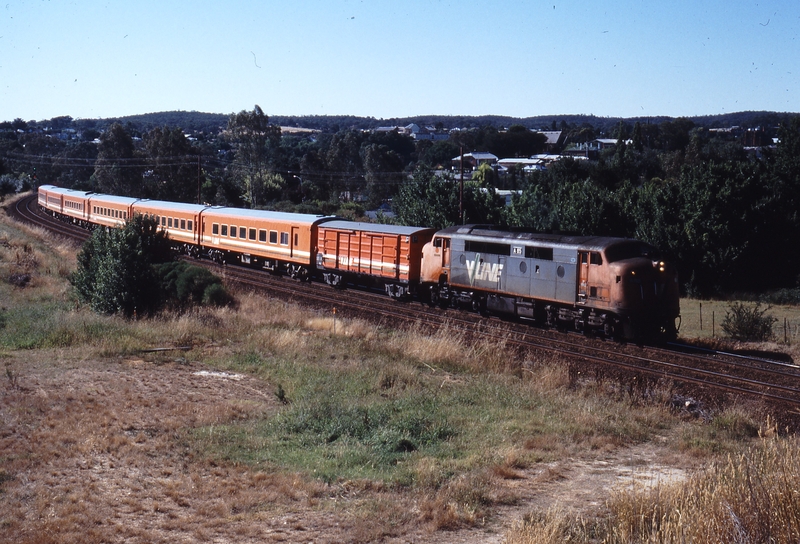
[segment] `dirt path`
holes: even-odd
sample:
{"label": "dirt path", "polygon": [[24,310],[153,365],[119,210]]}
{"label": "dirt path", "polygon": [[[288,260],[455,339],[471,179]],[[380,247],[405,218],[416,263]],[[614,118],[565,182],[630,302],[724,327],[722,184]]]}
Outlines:
{"label": "dirt path", "polygon": [[363,542],[367,541],[481,543],[501,542],[509,527],[531,510],[545,510],[554,505],[584,513],[602,508],[612,488],[683,477],[686,460],[674,458],[667,463],[659,445],[649,444],[603,454],[593,459],[566,459],[521,471],[499,482],[518,498],[514,505],[501,507],[482,527],[433,533],[421,522],[389,527],[386,523],[397,509],[413,513],[416,500],[381,488],[330,486],[292,474],[262,472],[196,458],[183,435],[188,427],[213,432],[213,426],[272,413],[279,405],[269,384],[247,376],[211,371],[198,365],[174,363],[157,364],[139,359],[122,359],[109,362],[61,360],[56,352],[34,361],[28,353],[4,359],[10,378],[0,389],[0,523],[0,542],[48,542],[47,534],[55,542]]}

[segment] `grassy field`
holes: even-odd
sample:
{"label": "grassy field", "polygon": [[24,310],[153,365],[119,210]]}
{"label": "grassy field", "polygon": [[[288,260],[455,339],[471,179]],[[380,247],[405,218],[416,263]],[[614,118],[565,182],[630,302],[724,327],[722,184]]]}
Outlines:
{"label": "grassy field", "polygon": [[[725,334],[721,328],[732,302],[726,301],[686,299],[681,299],[681,318],[680,337],[690,339],[725,339]],[[773,329],[776,343],[791,346],[800,343],[800,307],[762,304],[761,309],[768,308],[768,315],[772,315],[776,320]],[[748,306],[756,303],[745,302]]]}
{"label": "grassy field", "polygon": [[[164,315],[152,320],[131,321],[95,315],[77,306],[65,278],[74,266],[74,248],[0,217],[0,360],[4,373],[0,394],[0,542],[73,542],[330,541],[500,542],[599,541],[653,541],[653,527],[679,526],[684,535],[703,518],[669,518],[674,504],[684,509],[693,489],[702,489],[709,502],[690,504],[710,513],[723,507],[713,499],[719,495],[738,514],[749,502],[734,485],[723,495],[712,482],[729,480],[728,474],[758,474],[766,483],[773,458],[797,459],[797,442],[778,436],[762,406],[741,402],[703,419],[671,408],[672,383],[642,392],[590,379],[571,381],[565,363],[552,355],[517,355],[500,344],[480,343],[451,328],[399,332],[356,320],[332,319],[293,305],[240,292],[237,307]],[[606,465],[632,458],[644,451],[635,471],[651,471],[656,465],[691,471],[705,465],[715,467],[655,497],[651,487],[629,494],[608,492],[632,477],[595,479]],[[787,508],[787,521],[797,510],[796,490],[784,504],[765,491],[759,498]],[[550,508],[555,499],[574,506],[560,510]],[[696,301],[683,304],[688,318]],[[582,503],[584,494],[598,499]]]}

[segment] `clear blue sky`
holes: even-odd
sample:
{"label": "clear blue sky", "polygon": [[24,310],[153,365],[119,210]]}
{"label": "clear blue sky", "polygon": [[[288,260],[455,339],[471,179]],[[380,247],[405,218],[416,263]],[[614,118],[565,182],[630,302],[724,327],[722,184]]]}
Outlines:
{"label": "clear blue sky", "polygon": [[800,0],[750,1],[731,0],[487,1],[393,0],[182,1],[6,0],[0,3],[0,120],[41,120],[63,115],[79,118],[111,117],[170,110],[191,110],[226,114],[260,106],[269,115],[353,115],[383,118],[431,114],[532,116],[555,114],[592,114],[602,116],[690,116],[752,110],[800,112]]}

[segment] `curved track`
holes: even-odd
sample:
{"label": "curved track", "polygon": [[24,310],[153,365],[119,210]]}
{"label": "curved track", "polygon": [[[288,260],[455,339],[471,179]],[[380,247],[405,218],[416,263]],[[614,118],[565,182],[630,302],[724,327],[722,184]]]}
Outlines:
{"label": "curved track", "polygon": [[[445,325],[475,339],[494,339],[516,348],[521,352],[540,351],[559,354],[577,368],[576,372],[614,373],[623,381],[644,383],[663,380],[690,385],[693,389],[713,395],[748,395],[781,408],[788,414],[800,416],[800,366],[791,363],[718,352],[696,353],[691,346],[658,347],[622,344],[537,328],[522,322],[509,322],[483,317],[477,314],[435,308],[416,302],[397,302],[384,295],[362,290],[336,289],[320,283],[302,283],[263,271],[233,266],[224,267],[205,261],[200,261],[230,282],[327,311],[336,311],[345,316],[360,317],[396,326],[420,326],[436,329]],[[22,221],[33,223],[71,239],[82,241],[89,237],[89,232],[74,225],[62,222],[40,211],[35,194],[21,199],[7,208],[10,214]]]}

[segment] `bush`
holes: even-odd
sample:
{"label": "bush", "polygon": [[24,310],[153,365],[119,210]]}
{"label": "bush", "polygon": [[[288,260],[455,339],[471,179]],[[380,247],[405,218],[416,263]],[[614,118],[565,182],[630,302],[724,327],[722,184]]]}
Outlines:
{"label": "bush", "polygon": [[185,307],[191,305],[209,305],[222,306],[230,303],[232,299],[222,286],[221,279],[205,268],[191,265],[183,260],[161,264],[157,271],[160,281],[163,300],[167,303],[179,307]]}
{"label": "bush", "polygon": [[139,314],[151,313],[159,308],[161,299],[153,264],[169,258],[169,249],[166,235],[158,229],[154,219],[136,215],[120,229],[97,229],[78,254],[78,269],[71,275],[70,280],[82,302],[88,303],[94,311],[106,314],[122,314],[129,317]]}
{"label": "bush", "polygon": [[786,305],[800,305],[800,288],[784,288],[766,294],[761,297],[763,301],[771,304]]}
{"label": "bush", "polygon": [[767,341],[774,337],[772,326],[778,320],[768,313],[770,306],[762,309],[760,303],[750,306],[737,302],[730,306],[722,324],[722,329],[727,335],[736,340],[747,341]]}
{"label": "bush", "polygon": [[166,305],[182,308],[197,304],[225,305],[230,303],[232,299],[221,284],[221,280],[205,268],[190,265],[183,261],[173,261],[166,235],[158,229],[153,219],[135,215],[122,229],[97,229],[83,247],[78,256],[78,269],[71,275],[70,280],[82,302],[88,303],[96,312],[108,314],[122,314],[127,317],[154,313]]}

